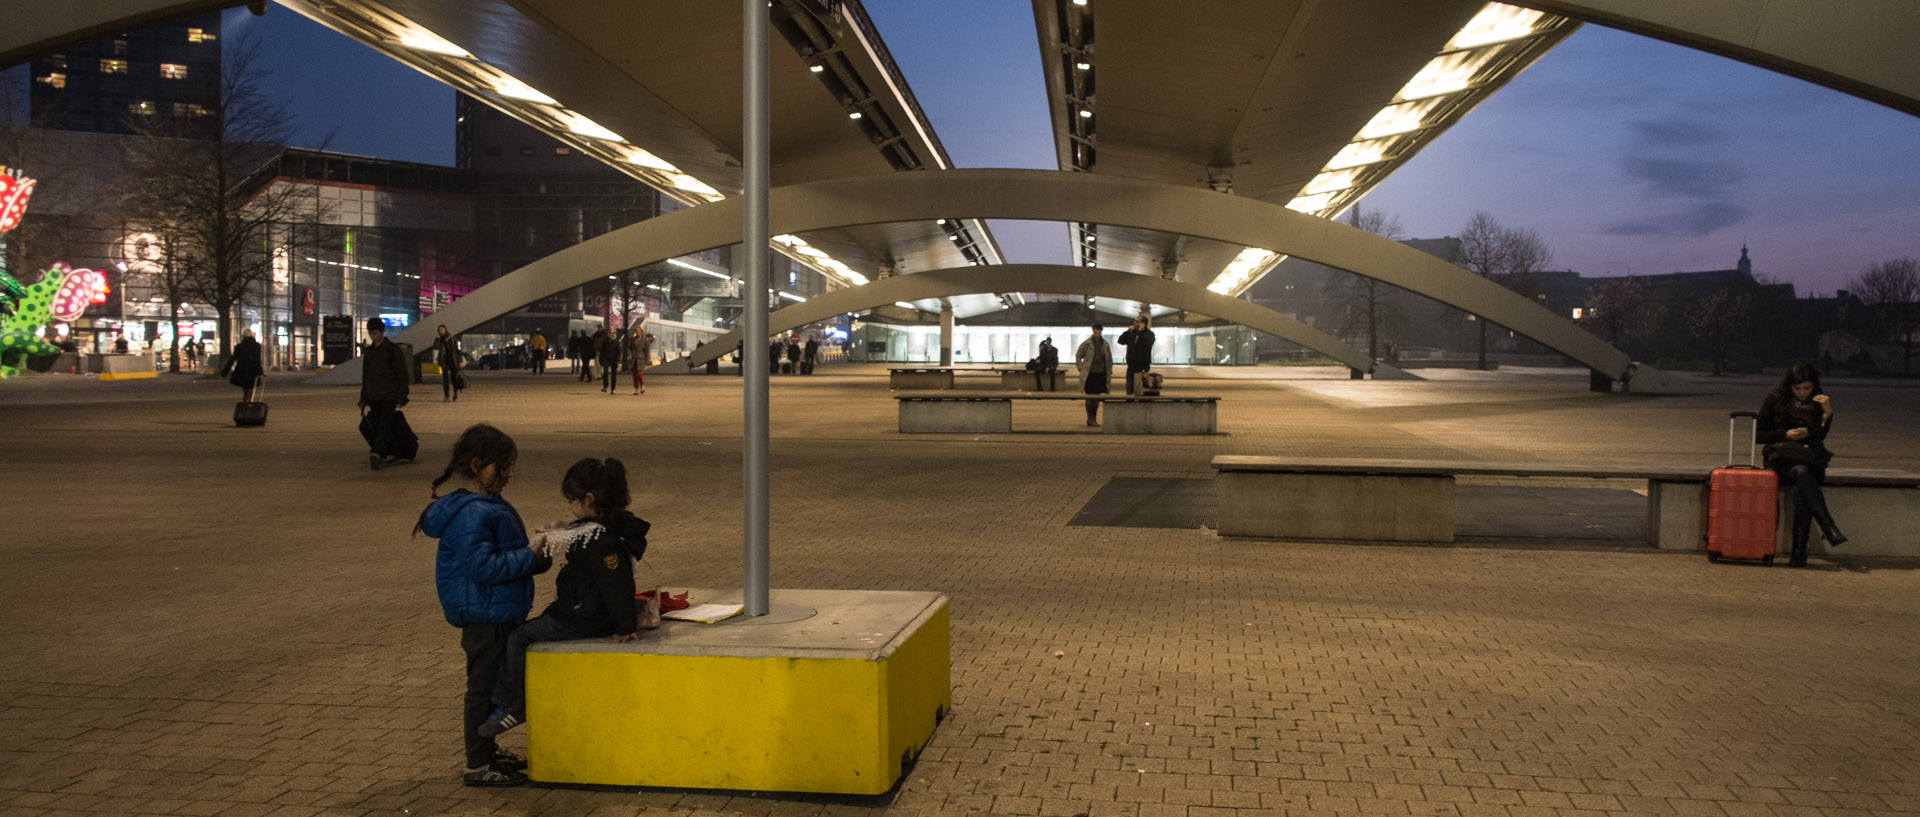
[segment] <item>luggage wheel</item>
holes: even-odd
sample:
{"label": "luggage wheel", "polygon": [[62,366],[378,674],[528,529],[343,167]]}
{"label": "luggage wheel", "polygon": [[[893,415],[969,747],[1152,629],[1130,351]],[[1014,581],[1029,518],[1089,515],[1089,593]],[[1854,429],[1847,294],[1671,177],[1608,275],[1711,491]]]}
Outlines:
{"label": "luggage wheel", "polygon": [[1709,550],[1705,553],[1709,562],[1718,562],[1722,555],[1716,551]]}
{"label": "luggage wheel", "polygon": [[1772,566],[1775,561],[1775,555],[1769,554],[1763,557],[1762,562],[1765,566]]}

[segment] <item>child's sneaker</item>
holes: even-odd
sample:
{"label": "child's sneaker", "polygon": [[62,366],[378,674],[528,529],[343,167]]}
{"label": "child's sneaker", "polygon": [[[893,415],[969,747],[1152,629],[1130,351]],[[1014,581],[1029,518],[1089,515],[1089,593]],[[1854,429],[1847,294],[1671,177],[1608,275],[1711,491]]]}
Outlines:
{"label": "child's sneaker", "polygon": [[524,717],[513,713],[509,713],[497,709],[486,723],[479,726],[477,731],[482,737],[493,738],[524,723]]}
{"label": "child's sneaker", "polygon": [[468,786],[487,787],[511,787],[526,784],[529,780],[523,772],[501,768],[493,765],[476,768],[468,768],[463,775],[463,783]]}

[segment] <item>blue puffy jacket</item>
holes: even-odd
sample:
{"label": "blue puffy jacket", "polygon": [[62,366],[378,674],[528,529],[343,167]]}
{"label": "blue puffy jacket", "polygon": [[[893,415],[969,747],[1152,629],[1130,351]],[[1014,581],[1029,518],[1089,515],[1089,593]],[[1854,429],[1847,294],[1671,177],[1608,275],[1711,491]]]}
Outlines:
{"label": "blue puffy jacket", "polygon": [[421,531],[440,540],[436,556],[436,586],[446,620],[455,627],[477,624],[518,623],[526,619],[535,593],[532,576],[544,570],[551,562],[534,559],[522,520],[510,504],[497,495],[474,493],[462,490],[437,499],[421,516]]}

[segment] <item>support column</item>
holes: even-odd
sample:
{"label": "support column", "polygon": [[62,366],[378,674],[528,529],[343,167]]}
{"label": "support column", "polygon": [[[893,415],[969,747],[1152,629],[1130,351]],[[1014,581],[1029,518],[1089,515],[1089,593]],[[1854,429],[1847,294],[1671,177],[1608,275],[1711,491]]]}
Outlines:
{"label": "support column", "polygon": [[943,299],[940,320],[940,366],[953,366],[953,340],[955,316],[951,304]]}
{"label": "support column", "polygon": [[743,218],[742,251],[746,258],[745,304],[742,319],[744,345],[743,432],[743,593],[744,614],[763,617],[769,612],[769,551],[770,523],[768,346],[765,341],[769,334],[769,142],[770,108],[768,41],[770,11],[766,0],[742,0],[743,25]]}

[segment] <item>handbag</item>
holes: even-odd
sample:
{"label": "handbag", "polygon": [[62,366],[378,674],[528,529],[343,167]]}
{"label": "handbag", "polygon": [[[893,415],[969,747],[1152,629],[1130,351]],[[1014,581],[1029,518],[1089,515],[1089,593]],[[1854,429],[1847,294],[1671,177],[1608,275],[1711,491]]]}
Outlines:
{"label": "handbag", "polygon": [[464,374],[456,371],[453,376],[453,388],[457,391],[465,391],[468,387],[467,380]]}
{"label": "handbag", "polygon": [[647,572],[655,577],[650,581],[640,581],[641,566],[645,564],[644,560],[635,560],[633,568],[636,580],[636,587],[646,586],[653,589],[635,592],[636,630],[647,630],[659,628],[662,622],[661,612],[683,609],[689,606],[687,592],[675,595],[660,589],[656,572],[649,566]]}
{"label": "handbag", "polygon": [[1831,461],[1833,454],[1823,446],[1812,445],[1799,441],[1781,441],[1766,445],[1763,450],[1764,460],[1769,467],[1790,467],[1802,465],[1814,468],[1826,468]]}

